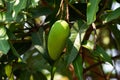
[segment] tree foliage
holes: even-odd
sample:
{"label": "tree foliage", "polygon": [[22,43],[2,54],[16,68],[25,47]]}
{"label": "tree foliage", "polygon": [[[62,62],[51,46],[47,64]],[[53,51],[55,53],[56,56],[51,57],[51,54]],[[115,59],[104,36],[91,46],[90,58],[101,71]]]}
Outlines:
{"label": "tree foliage", "polygon": [[[0,0],[0,69],[1,67],[0,76],[0,80],[7,80],[5,79],[14,80],[47,80],[51,78],[51,80],[57,80],[56,75],[60,75],[67,80],[105,80],[115,79],[120,80],[120,75],[118,66],[120,61],[120,52],[119,54],[120,46],[120,41],[119,43],[120,37],[120,6],[117,6],[117,8],[113,9],[115,5],[120,3],[120,0]],[[54,61],[49,56],[47,46],[47,41],[49,32],[54,22],[61,19],[67,21],[70,26],[70,31],[69,38],[66,43],[65,47],[60,58]],[[112,66],[112,71],[108,70],[104,65]]]}

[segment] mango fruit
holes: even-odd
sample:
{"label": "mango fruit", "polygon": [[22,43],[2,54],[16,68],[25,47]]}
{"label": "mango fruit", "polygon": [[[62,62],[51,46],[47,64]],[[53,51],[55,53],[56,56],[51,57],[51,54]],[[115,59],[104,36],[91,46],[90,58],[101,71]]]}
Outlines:
{"label": "mango fruit", "polygon": [[66,42],[69,36],[70,31],[69,24],[64,20],[57,20],[52,26],[49,33],[48,38],[48,44],[47,42],[48,46],[48,51],[49,55],[52,60],[55,60],[59,58],[66,44]]}

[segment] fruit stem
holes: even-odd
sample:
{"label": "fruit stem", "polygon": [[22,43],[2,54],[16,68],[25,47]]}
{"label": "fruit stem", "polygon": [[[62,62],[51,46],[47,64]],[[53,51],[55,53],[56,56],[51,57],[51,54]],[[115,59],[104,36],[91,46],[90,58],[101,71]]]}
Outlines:
{"label": "fruit stem", "polygon": [[54,76],[56,69],[56,68],[53,64],[51,70],[51,80],[55,79],[54,78]]}

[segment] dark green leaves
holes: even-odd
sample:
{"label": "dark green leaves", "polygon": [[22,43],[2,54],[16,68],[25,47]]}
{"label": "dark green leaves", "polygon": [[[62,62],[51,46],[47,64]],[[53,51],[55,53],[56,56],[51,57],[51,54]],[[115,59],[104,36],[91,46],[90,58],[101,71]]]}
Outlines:
{"label": "dark green leaves", "polygon": [[117,47],[120,51],[120,40],[119,42],[120,38],[120,31],[117,27],[117,25],[116,25],[112,24],[114,25],[109,26],[109,28],[112,32],[114,36],[114,38],[116,42]]}
{"label": "dark green leaves", "polygon": [[45,41],[45,34],[43,30],[43,28],[40,28],[38,32],[33,32],[32,35],[32,39],[36,49],[38,49],[38,51],[41,51],[39,52],[43,54],[44,53],[45,45],[46,44]]}
{"label": "dark green leaves", "polygon": [[80,55],[78,55],[76,59],[73,61],[73,65],[75,70],[75,72],[79,80],[83,80],[83,66],[82,59]]}
{"label": "dark green leaves", "polygon": [[26,7],[27,0],[16,0],[14,4],[13,11],[14,9],[12,16],[13,14],[13,18],[16,19],[17,16],[20,11]]}
{"label": "dark green leaves", "polygon": [[92,56],[93,54],[96,58],[97,57],[101,59],[101,61],[108,62],[111,64],[112,64],[112,59],[111,58],[105,51],[102,47],[98,46],[95,47],[97,48],[93,51]]}
{"label": "dark green leaves", "polygon": [[87,24],[89,25],[95,21],[96,19],[96,14],[98,10],[98,5],[100,1],[101,0],[89,0],[89,2],[87,4]]}
{"label": "dark green leaves", "polygon": [[7,54],[10,48],[9,44],[7,40],[0,40],[0,53]]}
{"label": "dark green leaves", "polygon": [[103,22],[106,23],[118,18],[120,15],[120,8],[117,8],[116,10],[109,12],[106,14],[102,16]]}
{"label": "dark green leaves", "polygon": [[[110,56],[109,56],[107,52],[106,54],[106,52],[101,46],[97,45],[96,45],[91,41],[85,41],[81,44],[84,44],[82,46],[87,49],[92,53],[91,55],[95,58],[102,61],[106,62],[110,62],[108,63],[112,64],[112,60]],[[95,48],[95,49],[94,50],[94,48]]]}

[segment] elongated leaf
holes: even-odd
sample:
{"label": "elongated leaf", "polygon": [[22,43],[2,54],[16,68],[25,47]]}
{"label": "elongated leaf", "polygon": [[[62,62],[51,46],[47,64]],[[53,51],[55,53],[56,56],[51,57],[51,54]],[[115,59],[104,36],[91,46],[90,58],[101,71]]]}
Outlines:
{"label": "elongated leaf", "polygon": [[14,77],[12,71],[12,66],[10,65],[6,65],[5,68],[5,72],[9,80],[14,80]]}
{"label": "elongated leaf", "polygon": [[96,19],[96,12],[98,11],[98,7],[100,0],[89,0],[89,2],[87,4],[87,24],[89,25],[95,21]]}
{"label": "elongated leaf", "polygon": [[19,58],[24,62],[20,55],[14,47],[12,43],[9,41],[10,47],[14,55]]}
{"label": "elongated leaf", "polygon": [[0,52],[4,53],[2,54],[7,54],[10,48],[9,44],[7,40],[0,40]]}
{"label": "elongated leaf", "polygon": [[75,72],[79,80],[83,80],[83,67],[82,60],[81,56],[78,55],[76,59],[73,61],[73,65],[75,70]]}
{"label": "elongated leaf", "polygon": [[8,41],[8,37],[6,33],[6,30],[4,26],[1,26],[0,29],[0,52],[4,54],[7,54],[10,48]]}
{"label": "elongated leaf", "polygon": [[4,12],[0,12],[0,22],[3,22],[5,19],[5,13]]}
{"label": "elongated leaf", "polygon": [[118,18],[119,16],[120,18],[120,7],[118,8],[117,9],[106,14],[102,16],[102,18],[104,22],[105,23],[106,23]]}
{"label": "elongated leaf", "polygon": [[51,59],[48,54],[46,46],[46,38],[45,40],[46,36],[45,38],[45,33],[42,27],[41,27],[38,32],[33,32],[32,35],[32,41],[35,47],[42,55],[47,61],[48,59],[48,62],[51,62]]}
{"label": "elongated leaf", "polygon": [[15,20],[17,16],[20,11],[26,7],[27,0],[16,0],[14,4],[13,10],[14,9],[12,16],[13,16]]}
{"label": "elongated leaf", "polygon": [[[40,54],[41,52],[43,55],[45,46],[45,39],[44,41],[45,36],[43,35],[45,35],[43,29],[41,27],[38,32],[36,32],[32,33],[32,41],[35,46],[36,50],[37,48],[39,52],[40,50]],[[44,36],[44,37],[43,38],[43,36]]]}
{"label": "elongated leaf", "polygon": [[120,38],[120,32],[117,27],[117,25],[111,25],[109,28],[112,32],[114,36],[118,49],[120,50],[120,40],[119,42]]}
{"label": "elongated leaf", "polygon": [[106,62],[110,62],[108,63],[112,64],[112,59],[111,58],[105,51],[102,47],[97,45],[95,50],[94,50],[92,54],[97,57],[99,57],[102,61]]}
{"label": "elongated leaf", "polygon": [[[68,57],[67,62],[68,65],[73,62],[73,61],[76,57],[78,53],[81,46],[81,43],[84,37],[85,33],[85,32],[87,29],[88,28],[86,24],[81,20],[79,20],[79,21],[75,23],[71,31],[70,41],[73,42],[72,47],[71,46],[69,50],[71,50],[67,53],[69,53]],[[69,44],[71,44],[70,42]]]}
{"label": "elongated leaf", "polygon": [[13,6],[14,2],[12,1],[8,1],[6,2],[7,8],[7,10],[5,14],[5,21],[12,21],[13,20],[12,16]]}

